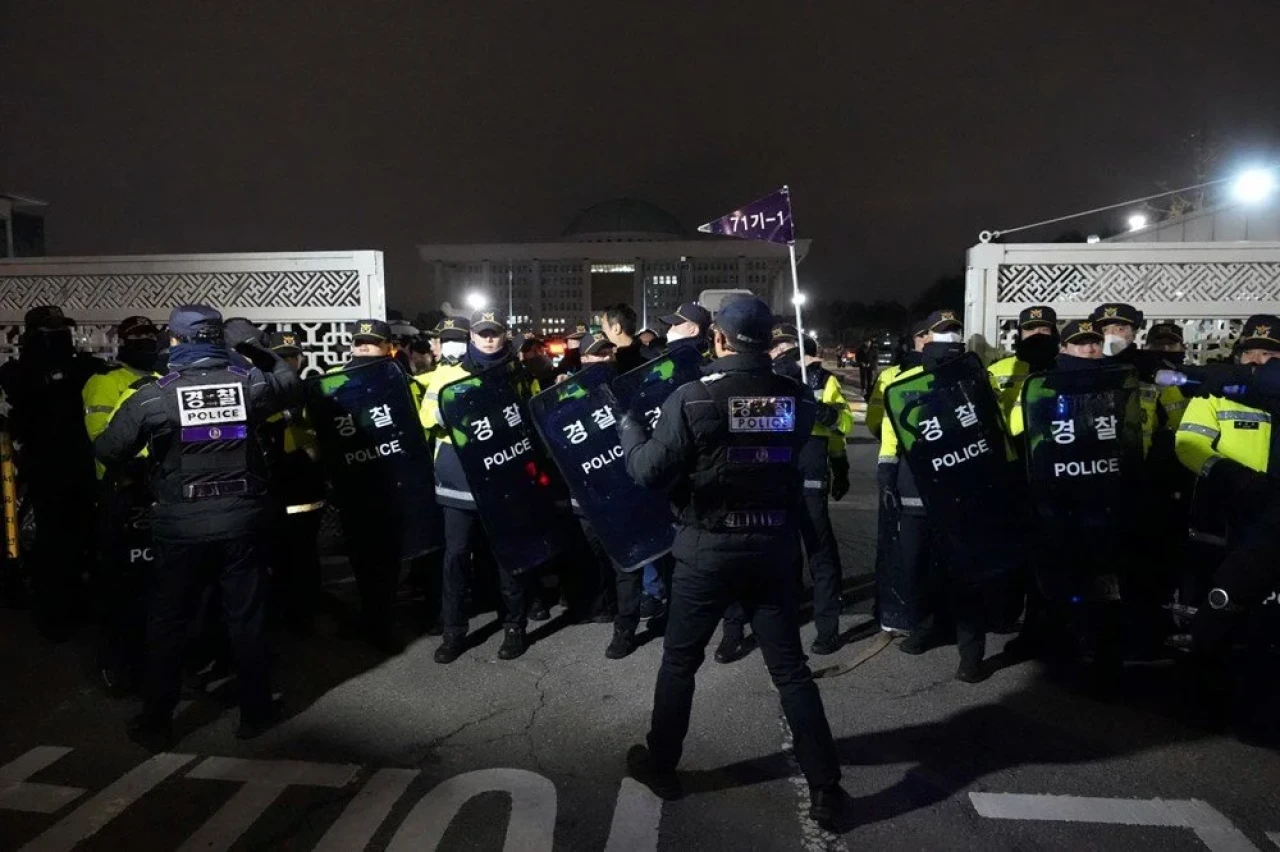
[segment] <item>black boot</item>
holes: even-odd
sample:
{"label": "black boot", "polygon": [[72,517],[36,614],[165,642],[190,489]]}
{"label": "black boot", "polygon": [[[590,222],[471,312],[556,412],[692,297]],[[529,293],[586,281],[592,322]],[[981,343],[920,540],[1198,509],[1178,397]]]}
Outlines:
{"label": "black boot", "polygon": [[621,659],[630,655],[636,649],[634,629],[628,629],[615,626],[613,638],[606,650],[605,655],[607,659]]}
{"label": "black boot", "polygon": [[629,772],[634,779],[647,787],[659,798],[668,801],[680,799],[683,794],[682,785],[674,768],[660,767],[655,762],[646,745],[635,745],[627,752],[627,764]]}
{"label": "black boot", "polygon": [[499,659],[508,660],[517,658],[524,654],[528,647],[524,628],[519,626],[511,626],[506,628],[504,639],[497,655]]}
{"label": "black boot", "polygon": [[899,644],[899,651],[911,655],[919,655],[924,653],[940,644],[939,638],[933,630],[916,630]]}
{"label": "black boot", "polygon": [[839,783],[811,790],[811,804],[808,815],[814,822],[827,831],[837,832],[841,830],[842,817],[846,816],[850,803],[850,798]]}
{"label": "black boot", "polygon": [[441,664],[449,664],[456,660],[466,649],[466,634],[450,634],[446,633],[440,645],[433,654],[434,662]]}
{"label": "black boot", "polygon": [[844,645],[839,634],[824,635],[820,633],[811,646],[811,653],[821,656],[829,655],[837,652]]}
{"label": "black boot", "polygon": [[726,630],[714,655],[716,662],[726,664],[734,662],[745,656],[748,650],[746,646],[745,638],[741,632]]}

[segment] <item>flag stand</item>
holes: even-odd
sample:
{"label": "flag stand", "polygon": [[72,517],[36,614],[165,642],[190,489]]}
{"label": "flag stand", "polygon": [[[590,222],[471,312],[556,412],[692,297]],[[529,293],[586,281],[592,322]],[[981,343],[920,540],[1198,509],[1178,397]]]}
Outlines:
{"label": "flag stand", "polygon": [[793,303],[795,308],[797,337],[797,346],[799,350],[799,360],[802,383],[807,384],[807,368],[805,363],[804,344],[804,330],[802,322],[802,301],[798,283],[797,262],[794,241],[788,243],[790,266],[793,288]]}

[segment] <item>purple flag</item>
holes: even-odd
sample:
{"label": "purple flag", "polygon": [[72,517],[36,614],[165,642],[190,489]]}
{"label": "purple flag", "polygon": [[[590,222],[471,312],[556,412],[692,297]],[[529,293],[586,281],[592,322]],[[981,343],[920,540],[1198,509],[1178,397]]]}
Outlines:
{"label": "purple flag", "polygon": [[788,187],[784,186],[778,190],[754,201],[720,218],[699,227],[698,232],[715,234],[744,239],[758,240],[784,244],[794,244],[794,228]]}

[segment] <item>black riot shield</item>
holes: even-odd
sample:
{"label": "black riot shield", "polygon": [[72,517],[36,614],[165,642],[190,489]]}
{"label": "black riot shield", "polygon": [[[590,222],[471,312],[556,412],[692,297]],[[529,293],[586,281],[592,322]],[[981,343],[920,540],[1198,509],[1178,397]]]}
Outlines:
{"label": "black riot shield", "polygon": [[640,422],[646,423],[650,433],[660,413],[661,406],[674,390],[688,382],[697,380],[701,377],[702,357],[695,347],[678,347],[667,354],[619,376],[612,383],[611,390],[616,402],[616,411],[629,413]]}
{"label": "black riot shield", "polygon": [[551,456],[559,468],[574,500],[595,528],[608,555],[626,571],[636,570],[669,551],[675,538],[670,503],[663,493],[639,486],[627,474],[607,384],[615,378],[612,365],[596,363],[533,398],[530,403],[531,416]]}
{"label": "black riot shield", "polygon": [[1131,546],[1142,537],[1137,525],[1142,498],[1141,485],[1143,454],[1142,417],[1137,373],[1130,366],[1112,366],[1095,369],[1045,372],[1029,376],[1021,390],[1026,436],[1026,472],[1047,554],[1037,577],[1046,595],[1056,600],[1116,600],[1120,595],[1122,569],[1138,555]]}
{"label": "black riot shield", "polygon": [[333,487],[349,549],[361,547],[364,540],[399,541],[401,558],[410,559],[440,545],[433,540],[434,474],[430,450],[404,371],[390,358],[307,379],[306,406],[320,446],[323,465]]}
{"label": "black riot shield", "polygon": [[972,353],[890,384],[885,393],[886,413],[917,486],[930,523],[939,540],[948,567],[958,575],[979,578],[1006,575],[1017,566],[1025,527],[1016,473],[1009,450],[998,403],[978,356]]}
{"label": "black riot shield", "polygon": [[441,416],[446,425],[490,541],[492,552],[500,565],[515,574],[532,569],[552,558],[562,546],[567,498],[529,418],[527,403],[529,378],[516,362],[508,361],[496,367],[456,381],[441,389],[439,400]]}

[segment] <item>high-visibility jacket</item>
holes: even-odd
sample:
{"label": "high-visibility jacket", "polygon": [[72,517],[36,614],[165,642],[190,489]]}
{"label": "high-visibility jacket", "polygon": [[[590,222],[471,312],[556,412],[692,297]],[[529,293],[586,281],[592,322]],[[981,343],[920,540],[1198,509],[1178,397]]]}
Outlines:
{"label": "high-visibility jacket", "polygon": [[[135,392],[130,388],[140,380],[158,378],[158,374],[137,369],[124,365],[113,365],[108,372],[91,376],[82,389],[85,428],[91,443],[107,428],[113,414],[124,400]],[[102,479],[106,468],[95,460],[95,468],[98,479]],[[145,448],[140,456],[146,453]]]}
{"label": "high-visibility jacket", "polygon": [[1175,435],[1175,451],[1181,463],[1197,475],[1203,475],[1211,464],[1220,458],[1229,459],[1260,473],[1267,473],[1270,464],[1271,416],[1267,412],[1218,396],[1192,398],[1186,407]]}
{"label": "high-visibility jacket", "polygon": [[1150,450],[1152,439],[1155,433],[1164,430],[1174,431],[1178,429],[1189,402],[1178,387],[1161,388],[1151,383],[1141,383],[1140,388],[1140,403],[1142,414],[1144,453]]}
{"label": "high-visibility jacket", "polygon": [[[900,447],[896,433],[891,424],[883,422],[884,412],[884,388],[877,385],[877,391],[880,395],[880,409],[882,425],[879,436],[880,440],[880,448],[878,458],[878,466],[892,466],[897,489],[902,508],[910,512],[917,513],[923,512],[923,504],[909,469],[905,464],[900,464],[899,451]],[[900,367],[892,367],[894,371],[892,381],[883,383],[886,387],[896,381],[903,380],[923,372],[925,367],[918,365],[904,370]]]}
{"label": "high-visibility jacket", "polygon": [[900,376],[903,366],[895,364],[887,367],[878,374],[870,397],[866,407],[866,426],[874,437],[880,438],[885,415],[884,402],[884,392],[886,387]]}
{"label": "high-visibility jacket", "polygon": [[991,386],[997,397],[1000,409],[1006,424],[1010,423],[1013,410],[1019,402],[1023,385],[1030,372],[1030,367],[1027,362],[1011,355],[995,362],[988,367],[988,374]]}
{"label": "high-visibility jacket", "polygon": [[838,412],[838,421],[831,427],[815,424],[812,435],[827,438],[829,457],[842,457],[847,453],[845,437],[853,430],[853,415],[842,392],[839,379],[829,373],[817,400],[819,404],[832,405]]}

